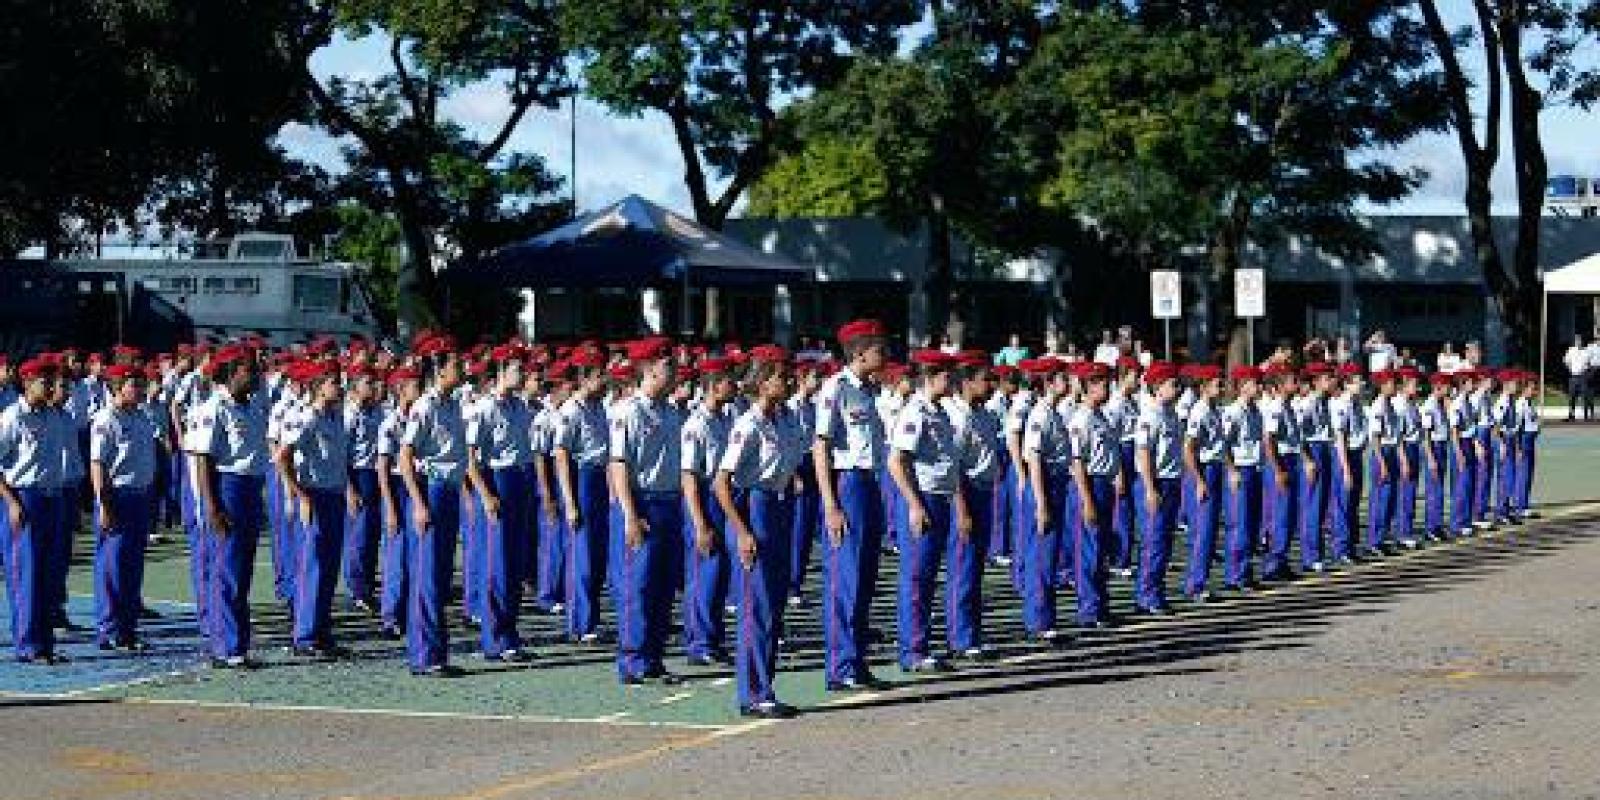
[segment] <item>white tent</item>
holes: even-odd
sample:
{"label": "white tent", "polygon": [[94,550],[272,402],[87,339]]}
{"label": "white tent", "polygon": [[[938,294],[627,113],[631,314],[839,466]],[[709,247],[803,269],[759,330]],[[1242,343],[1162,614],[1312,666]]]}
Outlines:
{"label": "white tent", "polygon": [[1548,307],[1550,294],[1589,294],[1600,295],[1600,252],[1562,267],[1543,273],[1543,297],[1541,310],[1540,345],[1540,401],[1542,406],[1546,375]]}

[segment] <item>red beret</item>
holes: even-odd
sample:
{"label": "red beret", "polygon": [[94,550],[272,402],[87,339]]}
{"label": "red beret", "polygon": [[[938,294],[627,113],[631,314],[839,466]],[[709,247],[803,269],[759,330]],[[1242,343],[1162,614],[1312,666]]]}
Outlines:
{"label": "red beret", "polygon": [[992,368],[996,377],[1004,379],[1012,377],[1017,371],[1015,367],[1008,365],[998,365]]}
{"label": "red beret", "polygon": [[1117,368],[1122,369],[1137,369],[1141,366],[1137,358],[1130,356],[1120,356],[1116,363]]}
{"label": "red beret", "polygon": [[862,319],[847,323],[839,328],[837,332],[837,337],[840,344],[845,345],[858,338],[865,337],[886,337],[886,329],[880,321],[872,319]]}
{"label": "red beret", "polygon": [[1380,384],[1394,381],[1397,375],[1391,370],[1379,370],[1371,373],[1370,378],[1373,383]]}
{"label": "red beret", "polygon": [[663,337],[650,337],[627,343],[626,347],[628,360],[638,362],[658,360],[669,356],[671,349],[671,342]]}
{"label": "red beret", "polygon": [[719,358],[705,358],[700,361],[696,368],[699,375],[706,376],[726,374],[732,365],[727,359]]}
{"label": "red beret", "polygon": [[1170,362],[1155,361],[1147,368],[1144,377],[1145,383],[1151,386],[1156,386],[1162,383],[1179,377],[1179,369]]}
{"label": "red beret", "polygon": [[1203,382],[1220,379],[1222,376],[1222,370],[1220,366],[1208,364],[1192,365],[1191,372],[1193,379]]}
{"label": "red beret", "polygon": [[954,356],[935,349],[922,349],[911,352],[910,361],[920,366],[936,369],[944,368],[946,369],[956,367],[959,360]]}
{"label": "red beret", "polygon": [[606,363],[605,355],[597,349],[589,348],[581,348],[572,352],[568,360],[568,364],[573,367],[590,369],[603,367]]}
{"label": "red beret", "polygon": [[163,373],[161,367],[156,364],[147,364],[144,369],[145,376],[148,381],[160,381],[163,377]]}
{"label": "red beret", "polygon": [[1260,375],[1264,378],[1278,378],[1294,374],[1294,370],[1284,363],[1280,361],[1273,361],[1260,369]]}
{"label": "red beret", "polygon": [[1411,367],[1403,367],[1396,371],[1397,376],[1403,380],[1421,380],[1422,374],[1417,368]]}
{"label": "red beret", "polygon": [[487,374],[488,368],[488,362],[483,360],[469,360],[466,365],[466,371],[468,375],[475,376],[481,376]]}
{"label": "red beret", "polygon": [[1521,371],[1515,368],[1507,368],[1497,371],[1496,379],[1502,382],[1509,382],[1520,381],[1522,377]]}
{"label": "red beret", "polygon": [[1022,372],[1028,375],[1039,376],[1047,375],[1061,371],[1062,363],[1054,359],[1041,358],[1039,359],[1025,359],[1019,362],[1018,367]]}
{"label": "red beret", "polygon": [[1309,363],[1305,365],[1302,372],[1304,376],[1310,378],[1332,374],[1332,368],[1325,362],[1318,361]]}
{"label": "red beret", "polygon": [[114,346],[112,349],[113,356],[118,357],[136,358],[140,357],[142,351],[137,347],[119,344]]}
{"label": "red beret", "polygon": [[629,381],[633,380],[635,373],[634,367],[629,364],[620,364],[611,368],[608,372],[610,378],[617,381]]}
{"label": "red beret", "polygon": [[102,373],[104,378],[108,381],[118,381],[123,380],[137,376],[142,377],[141,372],[131,365],[119,364],[108,366]]}
{"label": "red beret", "polygon": [[24,380],[32,380],[43,377],[48,377],[54,374],[57,368],[54,364],[42,360],[37,357],[23,362],[18,369],[20,377]]}
{"label": "red beret", "polygon": [[1353,362],[1347,362],[1338,367],[1337,373],[1340,377],[1345,378],[1360,376],[1363,374],[1362,368],[1357,364]]}
{"label": "red beret", "polygon": [[398,384],[407,381],[421,380],[421,374],[418,370],[408,367],[399,367],[389,372],[386,378],[386,382],[392,385]]}
{"label": "red beret", "polygon": [[691,381],[695,378],[697,373],[694,367],[686,365],[680,365],[675,368],[675,377],[680,382],[687,382]]}
{"label": "red beret", "polygon": [[1078,377],[1083,380],[1101,380],[1110,378],[1111,370],[1107,365],[1097,362],[1081,362],[1075,366]]}
{"label": "red beret", "polygon": [[789,359],[789,352],[784,348],[777,345],[768,344],[755,347],[750,350],[749,355],[751,359],[759,363],[787,363]]}

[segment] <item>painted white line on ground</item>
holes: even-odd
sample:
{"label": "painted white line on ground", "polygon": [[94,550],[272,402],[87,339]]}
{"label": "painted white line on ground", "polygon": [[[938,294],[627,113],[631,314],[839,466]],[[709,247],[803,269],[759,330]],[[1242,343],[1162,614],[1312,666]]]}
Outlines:
{"label": "painted white line on ground", "polygon": [[562,724],[591,724],[720,732],[745,727],[744,723],[720,724],[630,719],[632,712],[625,711],[596,717],[569,717],[553,715],[519,714],[492,714],[465,712],[362,708],[310,705],[217,701],[159,698],[128,698],[122,701],[131,704],[192,707],[201,709],[323,713],[362,716],[383,716],[403,718]]}
{"label": "painted white line on ground", "polygon": [[694,696],[694,692],[690,691],[685,691],[672,694],[657,701],[657,705],[669,705]]}

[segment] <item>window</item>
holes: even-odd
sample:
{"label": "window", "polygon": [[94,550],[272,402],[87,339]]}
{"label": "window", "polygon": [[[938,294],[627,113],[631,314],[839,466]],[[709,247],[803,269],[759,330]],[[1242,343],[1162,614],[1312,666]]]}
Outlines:
{"label": "window", "polygon": [[293,301],[295,310],[305,312],[331,312],[338,310],[340,298],[340,279],[335,277],[308,275],[296,275],[293,279]]}
{"label": "window", "polygon": [[151,279],[147,279],[143,282],[147,288],[162,292],[175,293],[192,293],[195,288],[195,278],[188,276],[169,276]]}
{"label": "window", "polygon": [[235,293],[243,293],[252,294],[259,293],[259,279],[255,277],[236,277],[231,280],[231,291]]}
{"label": "window", "polygon": [[254,294],[259,292],[259,279],[255,277],[208,277],[203,280],[203,291],[208,294]]}
{"label": "window", "polygon": [[202,287],[204,292],[209,294],[222,293],[226,291],[227,283],[227,279],[219,277],[205,277],[202,282]]}

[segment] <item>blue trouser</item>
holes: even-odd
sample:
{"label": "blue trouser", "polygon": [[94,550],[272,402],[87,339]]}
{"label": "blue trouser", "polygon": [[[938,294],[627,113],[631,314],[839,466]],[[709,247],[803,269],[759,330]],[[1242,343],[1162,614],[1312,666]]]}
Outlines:
{"label": "blue trouser", "polygon": [[1531,492],[1536,464],[1536,450],[1539,431],[1524,431],[1517,434],[1519,441],[1518,452],[1517,481],[1513,503],[1513,510],[1520,515],[1525,514],[1530,510]]}
{"label": "blue trouser", "polygon": [[[897,625],[899,662],[902,668],[910,668],[930,655],[930,634],[932,611],[940,563],[950,538],[953,519],[953,501],[951,496],[919,492],[922,503],[927,513],[927,527],[920,532],[913,532],[909,519],[910,505],[902,498],[895,508],[900,517],[898,526],[901,554],[898,579]],[[953,610],[947,603],[945,611],[947,623]]]}
{"label": "blue trouser", "polygon": [[875,470],[884,516],[880,547],[898,546],[899,538],[899,521],[901,500],[898,489],[888,469],[884,466]]}
{"label": "blue trouser", "polygon": [[1242,587],[1252,581],[1252,556],[1260,534],[1262,517],[1261,468],[1257,465],[1235,466],[1240,478],[1236,486],[1229,480],[1227,495],[1228,504],[1224,583],[1227,587]]}
{"label": "blue trouser", "polygon": [[405,628],[410,590],[410,567],[413,538],[409,535],[411,500],[408,492],[399,478],[391,475],[387,478],[391,483],[391,491],[396,501],[397,518],[395,531],[384,531],[382,543],[382,577],[380,601],[380,613],[383,624],[398,630]]}
{"label": "blue trouser", "polygon": [[[1114,499],[1114,511],[1111,516],[1112,546],[1107,558],[1110,567],[1116,569],[1126,569],[1132,566],[1134,544],[1137,536],[1137,516],[1133,491],[1126,491]],[[1132,438],[1120,441],[1119,455],[1121,474],[1130,477],[1135,476],[1135,447]]]}
{"label": "blue trouser", "polygon": [[142,587],[145,565],[145,553],[151,528],[155,497],[150,487],[113,489],[109,496],[115,529],[101,529],[98,513],[93,516],[97,543],[94,565],[94,589],[97,633],[101,643],[123,642],[135,638],[142,601]]}
{"label": "blue trouser", "polygon": [[[1188,528],[1189,556],[1184,585],[1184,593],[1191,596],[1198,595],[1207,589],[1216,543],[1216,531],[1225,499],[1222,492],[1224,466],[1219,462],[1200,464],[1200,476],[1190,476],[1188,500],[1189,516]],[[1199,488],[1202,484],[1207,494],[1203,500],[1199,495]]]}
{"label": "blue trouser", "polygon": [[1366,545],[1368,549],[1376,549],[1387,539],[1393,539],[1393,522],[1395,510],[1398,463],[1397,445],[1379,445],[1371,449],[1370,458],[1371,485],[1368,502],[1368,517]]}
{"label": "blue trouser", "polygon": [[1068,471],[1065,476],[1065,484],[1060,503],[1053,508],[1062,518],[1061,535],[1055,539],[1057,549],[1053,582],[1056,591],[1073,589],[1075,563],[1076,531],[1080,523],[1081,509],[1081,500],[1078,495],[1076,482]]}
{"label": "blue trouser", "polygon": [[1450,446],[1448,442],[1427,440],[1424,444],[1431,451],[1435,467],[1426,469],[1423,463],[1414,464],[1413,468],[1422,478],[1424,485],[1424,528],[1429,533],[1434,533],[1446,528],[1445,501],[1449,477]]}
{"label": "blue trouser", "polygon": [[299,547],[294,580],[293,646],[302,648],[331,646],[332,642],[332,602],[338,580],[341,551],[344,545],[344,523],[346,515],[346,499],[341,488],[315,488],[305,487],[304,491],[310,496],[311,513],[309,519],[297,508],[287,521],[298,528],[296,539]]}
{"label": "blue trouser", "polygon": [[1139,490],[1130,489],[1129,493],[1135,495],[1140,534],[1140,552],[1138,568],[1135,578],[1135,605],[1144,610],[1165,608],[1167,604],[1166,589],[1166,573],[1170,562],[1181,492],[1179,478],[1156,478],[1155,483],[1157,494],[1157,502],[1153,513],[1146,502],[1142,481],[1134,481]]}
{"label": "blue trouser", "polygon": [[525,593],[537,592],[539,566],[538,557],[541,533],[537,517],[542,507],[542,499],[534,466],[530,463],[521,466],[523,484],[521,493],[525,518],[519,534],[521,543],[517,553],[516,578],[522,585]]}
{"label": "blue trouser", "polygon": [[573,476],[579,520],[570,532],[565,588],[567,600],[568,634],[574,638],[595,633],[598,627],[601,592],[608,575],[609,534],[610,524],[607,479],[604,465],[575,467]]}
{"label": "blue trouser", "polygon": [[553,498],[552,513],[546,514],[542,502],[531,511],[537,525],[539,540],[536,550],[537,580],[535,603],[539,608],[547,612],[564,603],[566,595],[565,568],[569,546],[566,521],[560,510],[560,500]]}
{"label": "blue trouser", "polygon": [[63,623],[67,620],[66,607],[68,596],[67,584],[75,534],[80,517],[79,501],[80,497],[78,482],[73,481],[62,489],[61,500],[57,507],[58,513],[54,521],[54,528],[44,541],[46,547],[48,572],[45,587],[47,594],[46,605],[54,623]]}
{"label": "blue trouser", "polygon": [[[1056,580],[1061,549],[1059,541],[1065,534],[1065,505],[1066,487],[1071,478],[1065,465],[1046,465],[1045,498],[1036,497],[1032,480],[1025,482],[1022,506],[1024,511],[1018,531],[1017,553],[1022,563],[1023,603],[1023,623],[1027,634],[1038,634],[1054,630],[1057,623]],[[1047,509],[1049,521],[1042,532],[1037,526],[1039,508]]]}
{"label": "blue trouser", "polygon": [[736,496],[758,545],[754,562],[748,568],[735,551],[731,558],[735,569],[743,574],[740,583],[742,594],[738,602],[735,666],[736,700],[739,708],[747,708],[757,704],[775,702],[774,680],[777,669],[778,641],[781,635],[784,597],[790,582],[787,572],[793,554],[787,538],[794,518],[793,499],[784,494],[757,488],[738,492]]}
{"label": "blue trouser", "polygon": [[292,611],[296,596],[295,577],[298,571],[298,561],[300,528],[296,522],[297,512],[293,501],[276,469],[270,469],[265,478],[266,494],[265,509],[273,561],[274,589],[275,596],[279,601],[289,604]]}
{"label": "blue trouser", "polygon": [[1362,449],[1352,449],[1347,452],[1350,470],[1347,474],[1337,454],[1333,457],[1330,505],[1329,510],[1331,539],[1330,544],[1331,558],[1343,559],[1351,557],[1359,528],[1358,512],[1363,480]]}
{"label": "blue trouser", "polygon": [[212,529],[209,524],[203,524],[209,567],[205,577],[212,654],[219,658],[245,656],[250,649],[251,631],[249,596],[263,513],[263,476],[218,473],[215,490],[229,527],[225,534]]}
{"label": "blue trouser", "polygon": [[1486,431],[1477,434],[1476,441],[1481,450],[1477,455],[1473,489],[1472,508],[1473,519],[1482,522],[1490,521],[1490,502],[1495,479],[1495,453],[1491,435]]}
{"label": "blue trouser", "polygon": [[696,544],[696,530],[685,499],[682,529],[684,572],[683,615],[683,636],[686,655],[692,658],[707,658],[725,651],[725,625],[723,611],[729,589],[730,559],[736,557],[737,549],[730,551],[725,538],[725,515],[706,481],[700,480],[701,502],[713,538],[710,553],[702,553]]}
{"label": "blue trouser", "polygon": [[[461,507],[460,515],[463,597],[463,605],[468,618],[480,622],[485,616],[485,592],[487,561],[485,542],[487,534],[487,519],[482,510],[480,498],[464,483],[464,489],[459,500]],[[480,469],[487,475],[489,467],[480,464]]]}
{"label": "blue trouser", "polygon": [[483,528],[478,565],[481,588],[480,645],[485,656],[498,657],[507,651],[522,647],[517,625],[523,590],[520,569],[530,536],[526,469],[520,466],[492,469],[489,476],[500,503],[498,517],[489,517],[480,503],[477,507]]}
{"label": "blue trouser", "polygon": [[1300,518],[1300,499],[1304,492],[1304,462],[1298,453],[1280,453],[1279,463],[1283,466],[1287,481],[1280,487],[1274,470],[1263,470],[1261,477],[1267,534],[1265,551],[1262,560],[1262,572],[1264,576],[1280,577],[1289,572],[1289,553],[1294,532],[1298,530]]}
{"label": "blue trouser", "polygon": [[199,630],[203,636],[210,636],[208,579],[211,567],[208,538],[205,533],[203,521],[205,516],[195,485],[192,460],[185,453],[182,458],[181,487],[183,523],[189,545],[191,585],[196,608],[196,617]]}
{"label": "blue trouser", "polygon": [[1006,492],[994,490],[992,485],[984,487],[965,486],[967,506],[972,519],[972,533],[965,538],[954,532],[949,544],[950,553],[947,584],[948,600],[947,634],[951,650],[959,652],[980,648],[983,644],[982,623],[982,576],[988,548],[994,544],[992,516],[997,505],[993,498]]}
{"label": "blue trouser", "polygon": [[1468,437],[1461,437],[1458,441],[1459,452],[1453,448],[1451,464],[1454,474],[1452,493],[1451,522],[1454,529],[1459,532],[1470,528],[1473,521],[1473,503],[1476,495],[1477,469],[1477,456],[1474,440]]}
{"label": "blue trouser", "polygon": [[821,534],[820,515],[821,505],[812,458],[808,455],[803,457],[796,472],[801,488],[792,498],[793,518],[790,529],[790,538],[792,553],[788,573],[790,583],[788,591],[790,597],[797,597],[801,595],[815,543]]}
{"label": "blue trouser", "polygon": [[1308,477],[1303,471],[1299,526],[1300,552],[1302,567],[1308,570],[1323,559],[1322,532],[1328,509],[1333,467],[1331,457],[1331,444],[1323,441],[1307,441],[1305,445],[1306,464],[1314,466],[1314,473]]}
{"label": "blue trouser", "polygon": [[1396,477],[1396,493],[1394,522],[1393,527],[1397,536],[1403,540],[1414,542],[1415,538],[1418,492],[1420,484],[1423,479],[1423,468],[1420,443],[1405,443],[1401,444],[1410,472],[1401,471]]}
{"label": "blue trouser", "polygon": [[462,492],[460,483],[428,479],[425,490],[429,516],[429,528],[419,530],[414,523],[407,525],[410,551],[410,597],[406,623],[408,660],[411,669],[416,671],[448,664],[449,648],[447,607],[449,603],[457,541],[461,527],[460,513]]}
{"label": "blue trouser", "polygon": [[1025,465],[1014,465],[1003,490],[1010,495],[1008,502],[1011,508],[1011,514],[1008,534],[1012,561],[1010,576],[1013,588],[1019,595],[1025,595],[1025,562],[1036,534],[1036,527],[1033,521],[1031,504],[1027,493],[1029,481]]}
{"label": "blue trouser", "polygon": [[1506,434],[1497,440],[1495,446],[1497,461],[1496,469],[1499,477],[1499,488],[1496,494],[1493,515],[1497,520],[1507,520],[1511,515],[1516,488],[1519,481],[1518,470],[1519,459],[1515,434]]}
{"label": "blue trouser", "polygon": [[360,500],[360,508],[348,508],[344,534],[343,576],[346,591],[351,600],[371,601],[376,595],[376,570],[382,522],[381,498],[377,473],[371,469],[352,469],[349,476],[350,482]]}
{"label": "blue trouser", "polygon": [[160,478],[162,512],[157,522],[169,527],[180,525],[183,519],[182,474],[186,459],[181,450],[162,447],[158,449],[158,469],[161,473]]}
{"label": "blue trouser", "polygon": [[986,487],[990,500],[989,525],[987,530],[988,540],[985,550],[989,558],[1012,554],[1013,513],[1016,503],[1016,476],[1008,453],[1002,450],[995,480],[991,487]]}
{"label": "blue trouser", "polygon": [[1116,536],[1111,527],[1117,496],[1114,475],[1088,475],[1088,500],[1095,512],[1095,519],[1092,523],[1080,512],[1074,534],[1074,582],[1077,589],[1077,623],[1084,624],[1105,620],[1109,615],[1109,556],[1115,546]]}
{"label": "blue trouser", "polygon": [[844,534],[836,546],[830,534],[823,534],[823,593],[821,609],[824,635],[826,680],[830,682],[853,680],[867,672],[865,657],[869,609],[874,591],[881,543],[881,532],[886,526],[882,492],[874,469],[835,470],[836,495],[846,522]]}
{"label": "blue trouser", "polygon": [[48,604],[47,569],[48,537],[55,535],[55,525],[60,513],[59,506],[63,499],[63,490],[23,487],[14,487],[24,514],[23,531],[8,530],[6,567],[11,629],[14,651],[19,660],[53,655],[55,643],[53,627],[54,608]]}
{"label": "blue trouser", "polygon": [[682,512],[680,492],[646,492],[635,489],[634,504],[649,528],[638,546],[629,546],[624,535],[624,517],[620,506],[613,506],[610,536],[613,598],[617,616],[618,644],[616,661],[619,678],[626,680],[661,671],[671,621],[672,593],[681,545]]}

